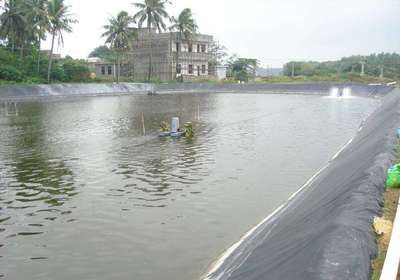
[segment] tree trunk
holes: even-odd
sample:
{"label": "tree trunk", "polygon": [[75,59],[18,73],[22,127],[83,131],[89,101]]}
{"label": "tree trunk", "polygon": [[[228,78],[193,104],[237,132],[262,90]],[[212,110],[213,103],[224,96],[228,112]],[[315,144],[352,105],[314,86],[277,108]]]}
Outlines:
{"label": "tree trunk", "polygon": [[153,43],[152,38],[153,40],[152,36],[153,37],[151,33],[151,28],[149,28],[150,43],[150,47],[149,64],[149,71],[147,79],[149,83],[151,80],[153,68]]}
{"label": "tree trunk", "polygon": [[148,26],[150,46],[149,62],[148,77],[148,82],[150,82],[152,77],[152,38],[151,27],[151,23],[149,19],[148,21]]}
{"label": "tree trunk", "polygon": [[[40,67],[41,51],[41,40],[40,35],[39,36],[38,47],[37,67],[37,73],[40,74]],[[40,28],[39,35],[40,34],[42,33],[42,29],[40,26]]]}
{"label": "tree trunk", "polygon": [[52,41],[50,53],[49,58],[48,71],[47,75],[47,79],[48,83],[50,83],[50,79],[51,73],[52,64],[53,56],[54,44],[56,33],[57,32],[53,31],[52,36]]}
{"label": "tree trunk", "polygon": [[117,76],[117,84],[119,84],[120,72],[120,56],[121,55],[117,54],[117,74],[116,72]]}
{"label": "tree trunk", "polygon": [[[178,44],[177,55],[176,64],[176,68],[178,68],[179,63],[180,53],[183,43],[182,37],[180,33],[179,32],[178,39]],[[182,82],[183,82],[183,68],[182,66],[184,65],[181,65],[180,70],[180,74],[179,81]]]}

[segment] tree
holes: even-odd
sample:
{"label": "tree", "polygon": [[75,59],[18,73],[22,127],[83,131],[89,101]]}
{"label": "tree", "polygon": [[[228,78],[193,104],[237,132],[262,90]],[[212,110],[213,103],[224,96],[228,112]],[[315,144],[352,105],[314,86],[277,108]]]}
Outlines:
{"label": "tree", "polygon": [[171,22],[172,20],[173,24],[170,28],[171,31],[177,31],[178,39],[178,44],[176,59],[176,72],[178,73],[179,56],[181,47],[181,42],[182,44],[183,40],[190,41],[192,37],[197,31],[198,27],[192,13],[191,9],[187,8],[186,8],[179,14],[178,18],[176,18],[172,17]]}
{"label": "tree", "polygon": [[147,27],[149,35],[150,47],[149,62],[148,77],[148,81],[150,81],[152,76],[152,27],[156,28],[160,33],[166,30],[166,25],[164,21],[165,19],[169,19],[169,16],[166,10],[166,4],[170,2],[167,0],[144,0],[144,3],[134,3],[133,5],[140,10],[134,15],[133,20],[138,23],[139,28],[142,28],[144,22],[147,21]]}
{"label": "tree", "polygon": [[95,48],[89,55],[89,57],[93,58],[94,57],[100,58],[106,60],[114,60],[115,58],[115,54],[113,50],[108,47],[109,46],[103,45],[105,46],[100,46]]}
{"label": "tree", "polygon": [[219,43],[219,41],[215,41],[211,44],[210,48],[210,52],[212,55],[210,62],[210,66],[215,72],[216,67],[219,65],[226,65],[227,63],[227,59],[228,55],[227,52],[227,48]]}
{"label": "tree", "polygon": [[117,16],[109,19],[109,24],[104,26],[106,32],[102,34],[102,37],[106,37],[106,44],[109,44],[111,49],[115,51],[116,55],[117,63],[117,83],[119,83],[120,72],[120,68],[121,64],[120,59],[121,55],[129,49],[131,45],[132,41],[136,36],[136,32],[134,32],[132,28],[129,27],[133,21],[126,11],[121,11]]}
{"label": "tree", "polygon": [[36,41],[38,50],[37,59],[37,73],[40,73],[40,69],[41,47],[41,42],[46,39],[46,34],[50,28],[50,23],[48,13],[48,0],[28,0],[29,9],[28,16],[29,21],[32,25],[32,32],[33,37]]}
{"label": "tree", "polygon": [[3,12],[0,16],[0,35],[6,39],[9,45],[10,43],[13,51],[14,51],[17,44],[21,46],[24,39],[25,34],[26,30],[26,19],[24,13],[24,9],[22,9],[23,1],[21,0],[8,0],[4,2]]}
{"label": "tree", "polygon": [[228,69],[229,75],[239,81],[248,81],[249,78],[252,77],[254,78],[256,69],[259,62],[255,59],[243,58],[239,58],[235,55],[229,59],[228,64]]}
{"label": "tree", "polygon": [[49,59],[47,80],[50,84],[50,77],[53,58],[54,45],[56,37],[58,37],[58,46],[63,44],[63,32],[72,32],[71,24],[77,22],[72,16],[69,11],[70,7],[71,6],[65,5],[64,0],[50,0],[48,4],[48,14],[50,25],[50,31],[52,38],[51,48],[50,53]]}

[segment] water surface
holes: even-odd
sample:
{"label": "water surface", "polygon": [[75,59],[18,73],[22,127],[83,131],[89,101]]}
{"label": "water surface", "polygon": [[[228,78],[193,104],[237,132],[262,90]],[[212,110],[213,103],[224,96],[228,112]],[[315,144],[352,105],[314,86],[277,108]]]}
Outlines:
{"label": "water surface", "polygon": [[[198,279],[222,252],[282,203],[335,154],[356,132],[360,124],[380,104],[376,99],[358,98],[344,100],[323,98],[319,96],[253,94],[188,94],[181,95],[103,97],[64,99],[55,99],[3,105],[0,109],[0,275],[7,279],[94,279],[177,280]],[[192,121],[196,132],[194,141],[165,139],[158,139],[157,132],[160,122],[179,115],[183,121]],[[145,120],[146,135],[143,137],[142,112]]]}

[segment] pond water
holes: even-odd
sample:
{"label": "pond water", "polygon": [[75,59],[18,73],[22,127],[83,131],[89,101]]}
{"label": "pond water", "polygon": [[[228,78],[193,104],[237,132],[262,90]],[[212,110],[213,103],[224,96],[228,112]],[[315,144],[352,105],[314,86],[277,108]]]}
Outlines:
{"label": "pond water", "polygon": [[[174,95],[103,97],[41,100],[11,104],[0,104],[0,276],[6,279],[93,279],[178,280],[199,279],[215,259],[252,227],[278,207],[337,152],[356,132],[362,122],[380,103],[378,99],[358,98],[344,100],[324,98],[320,96],[253,94],[180,94]],[[157,138],[157,132],[160,122],[178,115],[183,122],[192,120],[197,136],[192,141]],[[142,113],[145,121],[146,136],[143,136]]]}

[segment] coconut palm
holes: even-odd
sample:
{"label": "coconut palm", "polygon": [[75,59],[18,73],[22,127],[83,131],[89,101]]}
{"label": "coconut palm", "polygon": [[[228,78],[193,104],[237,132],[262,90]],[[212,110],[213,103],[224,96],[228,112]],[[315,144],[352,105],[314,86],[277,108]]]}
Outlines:
{"label": "coconut palm", "polygon": [[58,37],[58,46],[63,45],[63,32],[72,32],[71,24],[77,22],[72,16],[70,12],[70,6],[66,5],[63,0],[50,0],[48,4],[48,14],[50,25],[49,31],[52,37],[51,50],[50,49],[47,79],[50,83],[50,77],[52,65],[55,40]]}
{"label": "coconut palm", "polygon": [[165,19],[169,19],[169,16],[166,10],[166,4],[171,2],[167,0],[144,0],[144,3],[134,3],[133,5],[140,10],[135,14],[133,18],[138,24],[139,28],[142,28],[144,22],[147,22],[147,28],[149,33],[150,49],[149,60],[148,79],[150,82],[152,75],[152,31],[152,27],[156,28],[160,33],[166,30],[166,25],[164,21]]}
{"label": "coconut palm", "polygon": [[187,8],[186,8],[179,14],[178,18],[176,18],[172,17],[171,22],[172,20],[173,24],[170,28],[171,31],[177,31],[178,41],[179,47],[177,48],[176,63],[176,69],[178,69],[180,49],[180,45],[184,40],[186,41],[190,41],[192,37],[197,31],[198,27],[192,13],[191,9]]}
{"label": "coconut palm", "polygon": [[26,29],[26,20],[24,12],[24,9],[22,9],[23,1],[21,0],[8,0],[4,2],[3,12],[0,16],[0,35],[5,38],[6,38],[8,43],[12,45],[12,51],[14,51],[17,44],[21,46],[24,40]]}
{"label": "coconut palm", "polygon": [[116,55],[117,63],[117,74],[116,72],[117,83],[119,83],[120,72],[120,68],[121,64],[120,59],[121,55],[129,49],[131,45],[133,40],[136,36],[136,33],[133,28],[129,27],[133,20],[126,11],[121,11],[117,16],[109,19],[109,24],[104,26],[106,32],[102,34],[102,37],[106,37],[106,44],[109,44],[110,48],[115,51]]}
{"label": "coconut palm", "polygon": [[47,8],[48,4],[48,0],[31,0],[27,3],[29,7],[28,18],[30,23],[32,23],[32,35],[37,45],[38,50],[37,63],[37,72],[40,73],[40,66],[41,44],[42,40],[46,40],[46,34],[50,28],[50,23]]}

